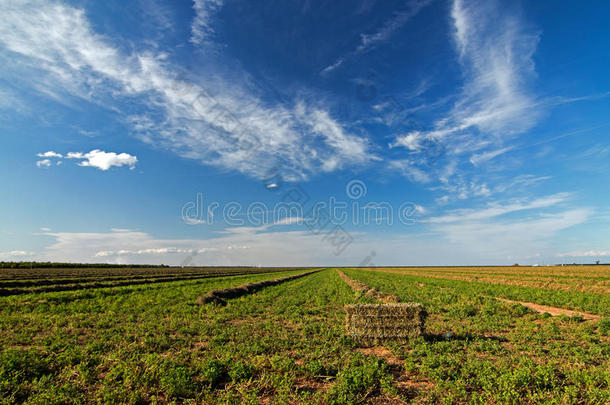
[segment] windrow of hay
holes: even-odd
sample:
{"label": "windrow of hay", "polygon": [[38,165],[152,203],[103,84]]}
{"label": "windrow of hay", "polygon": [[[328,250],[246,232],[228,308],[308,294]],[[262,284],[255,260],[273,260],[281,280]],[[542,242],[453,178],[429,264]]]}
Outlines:
{"label": "windrow of hay", "polygon": [[[0,297],[25,294],[83,290],[89,289],[110,288],[171,282],[197,280],[211,278],[230,276],[276,272],[268,269],[265,271],[246,271],[227,273],[216,273],[196,275],[180,275],[160,276],[143,278],[138,276],[134,277],[115,278],[122,281],[107,281],[104,279],[94,279],[90,278],[84,279],[69,280],[71,283],[64,283],[68,280],[59,280],[56,282],[52,280],[45,280],[35,281],[38,283],[48,284],[48,286],[36,286],[32,288],[0,288]],[[0,286],[4,286],[3,282]]]}
{"label": "windrow of hay", "polygon": [[204,295],[197,298],[197,303],[201,305],[209,303],[215,303],[225,305],[226,303],[226,299],[235,298],[252,293],[269,286],[272,286],[303,277],[319,272],[320,270],[316,270],[314,271],[308,272],[286,277],[245,284],[236,287],[223,289],[213,290]]}
{"label": "windrow of hay", "polygon": [[381,301],[387,303],[396,303],[399,301],[398,298],[392,295],[386,294],[359,281],[351,278],[341,271],[337,269],[336,271],[340,277],[350,288],[356,292],[373,299]]}
{"label": "windrow of hay", "polygon": [[[164,269],[167,273],[163,274],[158,271],[155,273],[139,275],[130,273],[132,269],[123,269],[125,274],[121,276],[97,276],[93,274],[84,275],[80,278],[75,276],[46,279],[42,278],[29,280],[0,280],[0,297],[25,294],[38,293],[70,291],[105,288],[124,287],[128,286],[203,279],[220,277],[269,273],[297,270],[296,268],[287,270],[283,268],[247,268],[230,268],[226,269],[220,268],[199,268],[199,272],[195,272],[190,269],[180,269],[174,268]],[[4,274],[4,269],[0,269],[0,276]],[[4,288],[6,287],[24,287],[22,288]],[[63,269],[52,269],[58,272]],[[140,271],[143,269],[135,269]]]}
{"label": "windrow of hay", "polygon": [[128,279],[127,281],[107,282],[97,282],[97,280],[88,280],[84,283],[68,284],[53,284],[47,287],[23,288],[0,288],[0,297],[15,295],[52,292],[71,291],[105,288],[127,287],[127,286],[151,284],[170,282],[196,280],[217,277],[217,275],[203,275],[201,276],[171,277],[159,277],[151,279]]}
{"label": "windrow of hay", "polygon": [[422,305],[417,303],[396,303],[394,304],[358,304],[345,306],[346,314],[346,333],[362,345],[375,346],[390,341],[404,343],[411,338],[424,334],[424,326],[427,313]]}

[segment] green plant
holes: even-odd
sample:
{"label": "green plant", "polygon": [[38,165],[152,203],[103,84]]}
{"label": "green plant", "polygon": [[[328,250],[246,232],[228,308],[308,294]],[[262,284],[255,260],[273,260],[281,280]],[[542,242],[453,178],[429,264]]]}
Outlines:
{"label": "green plant", "polygon": [[392,385],[392,376],[389,374],[387,365],[382,359],[367,359],[357,358],[338,373],[336,381],[329,391],[327,397],[328,403],[332,405],[339,404],[353,404],[362,402],[368,397],[383,389],[389,389]]}
{"label": "green plant", "polygon": [[214,386],[221,382],[225,380],[227,375],[227,369],[225,364],[219,360],[213,359],[205,362],[202,368],[201,373],[204,382],[212,386]]}
{"label": "green plant", "polygon": [[605,336],[610,336],[610,318],[602,318],[602,319],[598,321],[597,326],[599,333]]}

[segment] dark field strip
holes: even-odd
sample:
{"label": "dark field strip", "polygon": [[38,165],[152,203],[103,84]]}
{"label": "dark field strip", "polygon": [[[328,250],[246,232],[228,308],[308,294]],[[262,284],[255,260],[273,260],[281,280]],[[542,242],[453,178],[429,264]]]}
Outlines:
{"label": "dark field strip", "polygon": [[193,280],[171,281],[162,283],[146,284],[139,284],[117,287],[64,291],[14,295],[0,298],[0,305],[19,307],[38,312],[43,312],[50,306],[65,305],[111,297],[115,299],[123,299],[122,297],[160,291],[167,289],[200,288],[202,293],[208,292],[207,286],[212,284],[218,288],[226,285],[233,286],[253,281],[264,280],[268,278],[292,274],[293,271],[263,273],[214,277]]}
{"label": "dark field strip", "polygon": [[61,283],[44,287],[24,288],[0,288],[0,296],[6,296],[26,294],[52,292],[69,291],[105,288],[126,287],[124,286],[151,284],[182,281],[221,277],[243,275],[269,273],[276,273],[282,270],[277,270],[261,269],[257,271],[250,270],[244,272],[216,273],[193,276],[182,276],[164,277],[160,276],[152,279],[148,278],[144,279],[140,278],[114,282],[99,282],[96,280],[92,282],[86,278],[84,283],[62,285]]}
{"label": "dark field strip", "polygon": [[17,280],[59,279],[72,277],[77,278],[81,278],[134,276],[141,275],[160,276],[172,274],[245,274],[249,272],[255,272],[263,270],[268,271],[281,271],[307,269],[304,267],[274,267],[263,269],[256,267],[243,267],[186,267],[182,268],[170,267],[155,267],[149,268],[143,267],[127,268],[123,267],[111,268],[102,267],[100,268],[44,268],[22,269],[0,268],[0,281]]}
{"label": "dark field strip", "polygon": [[57,278],[47,278],[31,280],[0,280],[0,288],[49,286],[56,285],[76,284],[96,282],[104,282],[130,280],[150,280],[158,278],[183,277],[197,277],[201,276],[218,277],[237,275],[267,273],[285,271],[287,269],[279,269],[257,268],[248,270],[234,271],[201,271],[197,272],[187,271],[176,271],[159,274],[132,275],[128,274],[119,276],[104,276],[92,275],[85,277],[73,277],[73,276]]}
{"label": "dark field strip", "polygon": [[238,297],[256,292],[264,288],[277,285],[313,274],[325,269],[323,269],[313,271],[285,277],[245,284],[235,287],[216,290],[213,290],[202,296],[198,297],[197,302],[202,305],[208,303],[212,303],[226,304],[226,299],[236,298]]}
{"label": "dark field strip", "polygon": [[254,272],[244,273],[234,272],[224,273],[220,272],[218,273],[172,273],[157,275],[139,275],[133,276],[129,275],[121,276],[113,276],[107,277],[103,276],[73,277],[31,280],[20,280],[0,281],[0,288],[32,287],[58,285],[77,284],[95,282],[107,282],[114,281],[135,280],[144,279],[149,280],[166,277],[174,277],[187,276],[194,277],[207,275],[211,276],[225,276],[245,274],[255,274]]}

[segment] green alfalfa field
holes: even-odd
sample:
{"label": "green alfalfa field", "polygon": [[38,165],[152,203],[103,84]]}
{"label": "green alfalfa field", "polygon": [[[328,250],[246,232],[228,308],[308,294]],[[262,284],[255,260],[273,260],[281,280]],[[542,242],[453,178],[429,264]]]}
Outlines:
{"label": "green alfalfa field", "polygon": [[[324,404],[385,403],[610,404],[610,268],[605,266],[571,267],[394,268],[340,269],[347,277],[377,292],[372,294],[349,285],[336,269],[208,269],[204,268],[36,269],[0,269],[0,403],[63,404],[113,403],[258,404]],[[428,314],[423,335],[401,342],[390,342],[363,348],[354,336],[346,334],[344,305],[382,302],[388,295],[400,302],[422,303]],[[232,293],[217,301],[202,299],[211,292],[311,272],[305,276],[278,283],[266,283]]]}

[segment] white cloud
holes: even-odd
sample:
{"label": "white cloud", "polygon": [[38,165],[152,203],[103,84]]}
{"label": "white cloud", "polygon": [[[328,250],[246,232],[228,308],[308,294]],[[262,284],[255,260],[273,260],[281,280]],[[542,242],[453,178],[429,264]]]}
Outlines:
{"label": "white cloud", "polygon": [[342,57],[340,57],[332,64],[322,69],[321,74],[324,75],[325,75],[331,72],[339,67],[344,63],[345,59]]}
{"label": "white cloud", "polygon": [[181,249],[173,247],[165,247],[161,248],[151,248],[135,250],[124,249],[113,251],[100,251],[95,254],[95,257],[103,257],[126,256],[130,256],[137,255],[135,256],[148,255],[157,255],[180,254],[188,254],[201,253],[211,250],[199,249]]}
{"label": "white cloud", "polygon": [[[126,153],[118,153],[101,151],[96,149],[87,153],[77,152],[68,152],[65,156],[66,159],[77,159],[82,161],[78,163],[79,166],[88,167],[94,167],[104,171],[108,170],[112,167],[128,166],[133,170],[138,161],[137,157]],[[63,157],[61,154],[51,151],[37,154],[37,156],[42,157],[60,158]],[[44,159],[36,163],[38,167],[42,167],[46,168],[50,167],[52,163],[49,159]],[[61,165],[63,161],[57,161],[55,165]]]}
{"label": "white cloud", "polygon": [[66,159],[84,159],[85,157],[85,155],[81,152],[68,152],[66,155]]}
{"label": "white cloud", "polygon": [[401,146],[406,148],[411,151],[419,151],[421,148],[422,133],[418,131],[414,131],[403,135],[396,138],[395,142],[389,144],[390,148]]}
{"label": "white cloud", "polygon": [[[0,17],[0,42],[22,66],[38,70],[42,86],[48,93],[57,94],[67,93],[105,106],[120,114],[120,101],[139,102],[147,113],[125,117],[135,135],[147,143],[170,150],[186,158],[196,159],[205,164],[238,171],[261,179],[279,162],[290,172],[289,179],[304,178],[320,170],[330,171],[349,165],[366,163],[373,158],[366,139],[349,132],[344,125],[333,118],[322,102],[297,99],[291,104],[276,104],[268,102],[258,93],[232,79],[224,79],[221,74],[193,74],[193,81],[168,62],[165,54],[135,53],[128,54],[92,30],[83,10],[54,2],[34,1],[25,4],[7,2]],[[204,28],[207,21],[204,17],[196,26]],[[203,9],[218,2],[199,3]]]}
{"label": "white cloud", "polygon": [[478,209],[461,209],[448,211],[442,215],[419,219],[438,238],[433,245],[450,250],[458,257],[463,253],[469,258],[469,263],[480,264],[495,262],[507,263],[511,261],[524,262],[544,251],[547,258],[557,257],[555,244],[565,244],[561,239],[552,244],[553,239],[559,232],[584,223],[590,218],[592,211],[586,208],[562,208],[568,200],[570,194],[560,193],[529,200],[515,200],[505,203],[492,203]]}
{"label": "white cloud", "polygon": [[586,251],[575,251],[564,253],[559,254],[558,256],[561,257],[609,257],[610,255],[610,251],[593,250],[590,250]]}
{"label": "white cloud", "polygon": [[5,109],[13,109],[18,111],[23,110],[24,105],[21,99],[11,90],[7,88],[0,88],[0,110]]}
{"label": "white cloud", "polygon": [[445,205],[449,203],[450,199],[448,195],[443,195],[443,196],[436,198],[435,201],[438,205]]}
{"label": "white cloud", "polygon": [[426,6],[432,2],[432,0],[419,0],[415,1],[411,1],[407,3],[407,9],[396,13],[391,19],[387,20],[379,30],[372,34],[361,34],[361,44],[356,48],[356,53],[363,53],[373,48],[378,44],[387,40],[399,29],[405,25],[410,19],[416,15]]}
{"label": "white cloud", "polygon": [[[444,148],[444,156],[449,159],[467,155],[474,166],[479,165],[513,149],[505,143],[533,127],[542,113],[544,105],[533,93],[531,85],[536,76],[533,55],[539,41],[539,34],[531,30],[514,9],[511,4],[494,0],[487,1],[473,0],[452,0],[451,17],[454,27],[453,38],[464,81],[451,108],[430,124],[431,130],[398,134],[389,147],[402,147],[412,152],[426,141],[440,143]],[[441,178],[443,174],[434,167],[428,170],[429,176]],[[451,181],[445,177],[445,182]]]}
{"label": "white cloud", "polygon": [[480,263],[486,263],[485,257],[493,256],[516,257],[523,257],[529,254],[528,252],[536,252],[544,248],[557,232],[584,223],[591,213],[588,209],[574,209],[552,214],[546,214],[528,218],[522,218],[515,220],[478,220],[471,218],[464,221],[455,220],[455,222],[434,224],[433,230],[437,232],[446,240],[454,246],[459,246],[466,251],[473,257],[478,254],[481,258]]}
{"label": "white cloud", "polygon": [[398,171],[408,179],[413,182],[422,183],[428,183],[432,180],[428,173],[424,170],[420,168],[411,160],[397,160],[389,162],[389,167],[394,170]]}
{"label": "white cloud", "polygon": [[415,212],[421,215],[426,213],[427,211],[423,206],[416,204],[415,204],[414,208]]}
{"label": "white cloud", "polygon": [[47,151],[49,152],[42,153],[38,153],[37,155],[38,157],[53,158],[62,158],[62,155],[53,151]]}
{"label": "white cloud", "polygon": [[277,226],[281,225],[288,225],[299,224],[303,224],[304,220],[304,218],[300,217],[295,217],[289,216],[287,217],[279,220],[273,223],[275,224],[272,224]]}
{"label": "white cloud", "polygon": [[275,232],[261,232],[256,228],[249,228],[208,239],[156,239],[145,232],[129,231],[98,233],[46,233],[56,239],[41,255],[45,260],[62,261],[124,263],[161,263],[175,265],[185,264],[216,265],[255,265],[261,263],[268,265],[310,265],[324,261],[337,263],[337,258],[332,255],[333,247],[319,235],[315,235],[307,231]]}
{"label": "white cloud", "polygon": [[[232,228],[219,236],[207,239],[157,239],[147,233],[126,230],[103,233],[85,233],[51,232],[44,234],[54,238],[54,242],[42,252],[36,256],[36,260],[119,263],[140,263],[182,265],[234,265],[323,266],[371,264],[366,260],[374,256],[373,261],[375,265],[466,265],[523,263],[541,251],[552,251],[549,246],[555,235],[561,231],[584,222],[589,214],[587,210],[575,209],[554,214],[503,222],[486,220],[457,223],[429,224],[430,231],[424,233],[398,234],[386,233],[382,234],[352,233],[355,241],[339,256],[334,255],[332,243],[321,234],[314,234],[306,230],[277,232],[250,227]],[[549,257],[557,256],[551,253]]]}
{"label": "white cloud", "polygon": [[126,153],[105,152],[100,150],[93,150],[90,152],[85,154],[79,153],[68,153],[66,158],[85,159],[77,165],[85,167],[94,167],[99,169],[105,171],[113,167],[129,166],[133,170],[138,161],[137,157]]}
{"label": "white cloud", "polygon": [[195,11],[196,15],[191,24],[191,42],[198,45],[204,42],[208,36],[214,33],[214,30],[210,21],[211,17],[223,6],[223,0],[193,0],[193,10]]}
{"label": "white cloud", "polygon": [[492,159],[513,149],[513,147],[507,147],[499,149],[488,151],[483,153],[475,154],[471,156],[470,161],[474,166],[477,166],[488,161]]}
{"label": "white cloud", "polygon": [[516,177],[508,183],[500,184],[496,185],[493,189],[497,192],[502,192],[513,189],[521,189],[535,185],[552,178],[551,176],[538,176],[530,174],[524,174]]}
{"label": "white cloud", "polygon": [[26,257],[36,255],[34,254],[36,253],[27,251],[19,250],[13,250],[15,251],[4,252],[0,252],[0,258],[4,260],[18,260],[22,259]]}
{"label": "white cloud", "polygon": [[569,197],[569,193],[561,193],[535,199],[531,201],[516,201],[505,204],[489,204],[487,208],[481,209],[466,209],[456,210],[446,215],[422,219],[422,222],[433,223],[452,223],[459,222],[476,221],[493,218],[507,214],[520,211],[531,210],[550,207],[566,201]]}
{"label": "white cloud", "polygon": [[44,159],[36,162],[36,166],[40,168],[47,168],[51,166],[51,161],[48,159]]}
{"label": "white cloud", "polygon": [[528,91],[527,82],[536,75],[532,58],[539,40],[538,33],[529,33],[517,16],[501,8],[501,3],[493,1],[454,0],[451,14],[454,22],[455,30],[454,36],[459,54],[459,58],[467,77],[463,97],[456,104],[447,121],[448,125],[440,125],[443,129],[457,130],[475,127],[483,132],[503,135],[521,133],[532,126],[537,116],[536,103]]}

